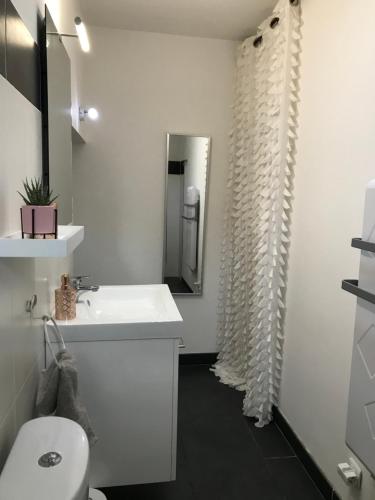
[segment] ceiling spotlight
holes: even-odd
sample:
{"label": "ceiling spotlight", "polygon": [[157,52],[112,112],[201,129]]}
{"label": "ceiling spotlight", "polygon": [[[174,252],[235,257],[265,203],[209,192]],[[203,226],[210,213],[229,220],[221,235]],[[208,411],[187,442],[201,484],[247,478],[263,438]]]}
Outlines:
{"label": "ceiling spotlight", "polygon": [[87,109],[79,108],[79,113],[80,121],[85,121],[86,117],[86,115],[89,119],[94,121],[98,119],[99,117],[99,113],[97,109],[93,107],[91,107]]}
{"label": "ceiling spotlight", "polygon": [[74,21],[81,48],[83,52],[89,52],[90,50],[90,45],[86,28],[85,24],[82,22],[81,18],[77,16]]}

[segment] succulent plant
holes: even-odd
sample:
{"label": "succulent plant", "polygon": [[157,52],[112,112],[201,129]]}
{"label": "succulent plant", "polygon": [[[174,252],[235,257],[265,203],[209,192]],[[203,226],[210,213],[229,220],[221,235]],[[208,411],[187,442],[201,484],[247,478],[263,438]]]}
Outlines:
{"label": "succulent plant", "polygon": [[42,179],[38,178],[34,178],[30,179],[30,182],[27,178],[23,183],[25,194],[24,195],[18,191],[18,193],[22,198],[26,205],[41,206],[49,206],[56,200],[58,196],[52,197],[54,191],[49,190],[48,186],[43,185]]}

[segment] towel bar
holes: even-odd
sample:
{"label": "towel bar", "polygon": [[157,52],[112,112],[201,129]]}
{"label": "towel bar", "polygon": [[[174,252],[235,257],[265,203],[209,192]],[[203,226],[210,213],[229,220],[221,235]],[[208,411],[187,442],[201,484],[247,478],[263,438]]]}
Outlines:
{"label": "towel bar", "polygon": [[180,337],[180,342],[178,346],[178,348],[182,349],[185,348],[186,348],[186,346],[182,337]]}
{"label": "towel bar", "polygon": [[351,279],[347,279],[342,281],[342,289],[352,294],[373,304],[375,304],[375,294],[372,293],[362,289],[358,287],[358,280]]}
{"label": "towel bar", "polygon": [[63,351],[67,350],[66,349],[66,346],[62,335],[55,320],[52,317],[46,316],[43,317],[45,339],[50,351],[54,361],[59,368],[60,368],[60,366],[53,349],[52,346],[49,336],[47,324],[49,320],[50,322],[51,320],[55,334],[60,341]]}
{"label": "towel bar", "polygon": [[362,250],[371,252],[375,253],[375,243],[365,241],[361,238],[353,238],[352,241],[351,245],[353,248],[357,248]]}

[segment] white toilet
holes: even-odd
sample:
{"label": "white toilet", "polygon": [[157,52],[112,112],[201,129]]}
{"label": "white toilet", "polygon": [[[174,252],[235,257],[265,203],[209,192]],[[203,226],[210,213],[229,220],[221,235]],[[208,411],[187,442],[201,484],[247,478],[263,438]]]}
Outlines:
{"label": "white toilet", "polygon": [[89,500],[106,500],[104,494],[97,490],[89,489],[88,481],[89,461],[89,447],[85,432],[79,425],[68,419],[57,417],[43,417],[28,422],[22,426],[7,460],[0,478],[0,500]]}

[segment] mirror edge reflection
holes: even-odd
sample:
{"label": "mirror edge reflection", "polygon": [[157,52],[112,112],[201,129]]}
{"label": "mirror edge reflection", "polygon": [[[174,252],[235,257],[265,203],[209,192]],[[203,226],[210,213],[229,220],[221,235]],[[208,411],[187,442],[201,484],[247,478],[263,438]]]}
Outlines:
{"label": "mirror edge reflection", "polygon": [[[44,7],[44,16],[40,31],[41,47],[41,94],[42,116],[42,173],[43,183],[58,195],[59,224],[69,225],[73,223],[73,195],[72,188],[73,178],[72,125],[71,70],[71,60],[67,49],[63,42],[47,3]],[[59,72],[56,79],[56,63],[59,63]],[[61,55],[60,60],[56,61],[56,55]],[[58,40],[58,44],[50,43]],[[65,75],[65,81],[61,76]],[[66,71],[61,71],[62,67]]]}

